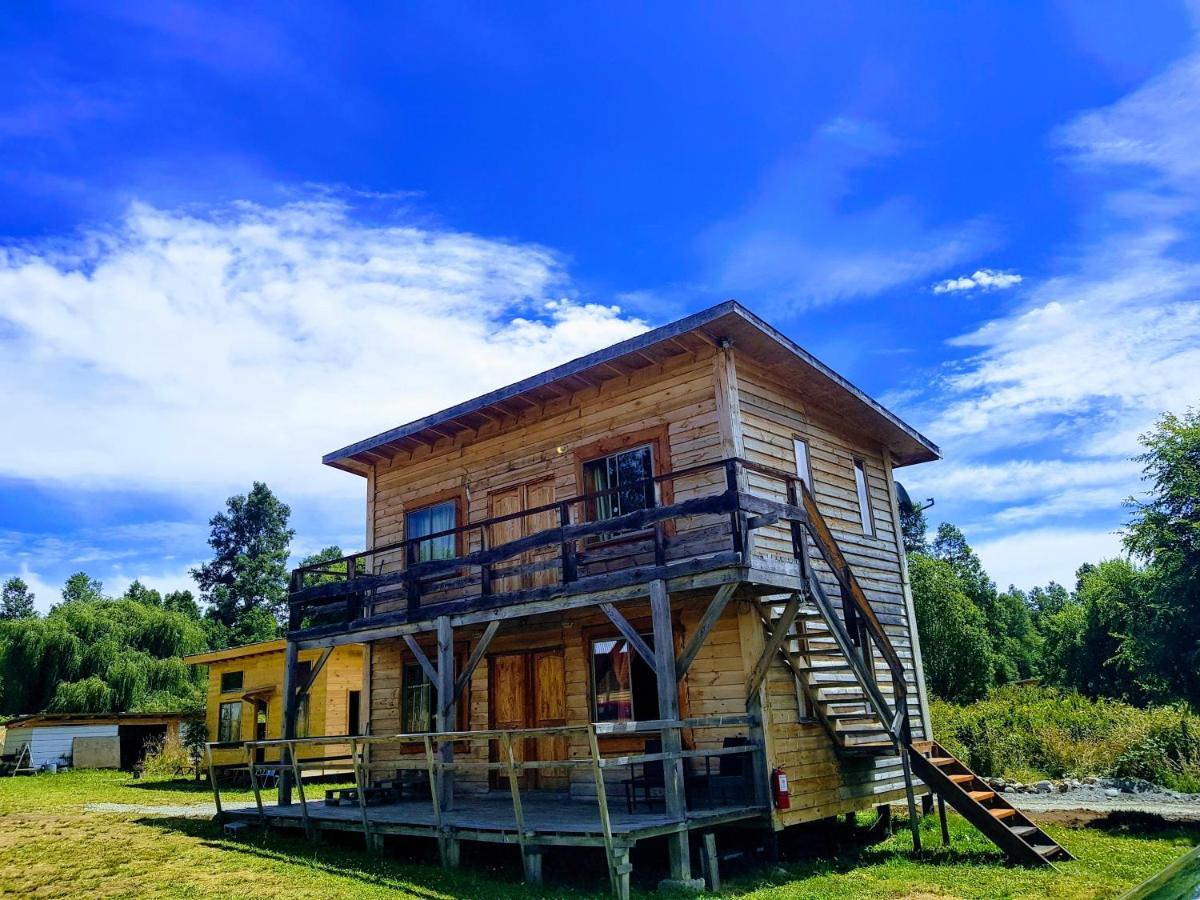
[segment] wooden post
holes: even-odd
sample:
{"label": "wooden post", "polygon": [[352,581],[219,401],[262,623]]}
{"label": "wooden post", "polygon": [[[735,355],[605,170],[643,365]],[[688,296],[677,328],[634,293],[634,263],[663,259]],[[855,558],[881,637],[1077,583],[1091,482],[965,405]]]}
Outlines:
{"label": "wooden post", "polygon": [[215,766],[211,745],[206,748],[208,756],[208,771],[214,797],[214,803],[216,810],[216,816],[219,821],[223,814],[222,804],[219,789]]}
{"label": "wooden post", "polygon": [[630,900],[630,875],[632,867],[629,861],[629,849],[625,847],[615,848],[612,854],[613,862],[612,869],[615,881],[613,887],[616,900]]}
{"label": "wooden post", "polygon": [[921,853],[920,821],[917,814],[911,766],[908,754],[910,749],[907,745],[901,744],[900,751],[907,800],[908,814],[913,841],[913,848],[915,853]]}
{"label": "wooden post", "polygon": [[[650,594],[660,720],[671,722],[679,721],[678,691],[675,669],[674,643],[671,622],[670,598],[664,580],[656,580],[650,583]],[[676,727],[667,727],[662,730],[664,786],[666,813],[670,820],[685,823],[687,817],[683,761],[680,755],[682,748],[681,730]],[[685,828],[668,836],[671,879],[683,882],[691,879],[688,832]]]}
{"label": "wooden post", "polygon": [[450,851],[448,838],[442,826],[440,795],[440,779],[438,775],[430,735],[423,735],[423,744],[426,760],[434,825],[437,832],[437,838],[442,865],[450,868]]}
{"label": "wooden post", "polygon": [[948,847],[950,844],[950,837],[946,812],[945,802],[942,796],[938,795],[937,800],[943,845]]}
{"label": "wooden post", "polygon": [[[618,856],[614,843],[608,807],[603,771],[600,765],[600,754],[594,725],[588,724],[587,734],[594,781],[596,787],[598,807],[612,890],[618,898],[623,897],[627,900],[629,896],[628,859],[628,851],[624,851],[623,856]],[[624,880],[624,891],[622,894],[621,863],[625,865]]]}
{"label": "wooden post", "polygon": [[350,746],[352,763],[354,767],[355,782],[366,849],[371,853],[376,850],[367,810],[366,791],[369,784],[369,778],[360,758],[357,740],[351,739]]}
{"label": "wooden post", "polygon": [[510,788],[518,843],[522,856],[526,882],[532,884],[539,884],[541,880],[541,854],[537,853],[535,858],[526,842],[526,833],[515,757],[510,733],[506,731],[501,733],[500,740],[501,745],[500,749],[505,767]]}
{"label": "wooden post", "polygon": [[[295,729],[299,698],[296,692],[298,649],[297,645],[289,639],[286,646],[284,667],[283,690],[284,707],[283,712],[282,735],[283,740],[293,740],[295,736]],[[291,762],[292,748],[290,744],[283,744],[280,750],[280,773],[278,783],[278,803],[281,807],[291,805]]]}
{"label": "wooden post", "polygon": [[253,752],[251,744],[245,744],[245,751],[247,763],[247,768],[257,807],[261,823],[265,828],[266,824],[266,820],[264,808],[262,801],[260,788],[257,776]]}
{"label": "wooden post", "polygon": [[717,851],[715,832],[707,831],[702,835],[701,856],[701,862],[705,880],[709,891],[719,892],[721,888],[719,869],[719,857]]}
{"label": "wooden post", "polygon": [[[437,649],[437,701],[435,730],[440,733],[454,732],[457,719],[457,704],[454,700],[455,676],[454,663],[453,630],[448,616],[441,616],[436,619]],[[454,750],[452,741],[439,741],[439,753],[443,767],[440,781],[442,810],[447,811],[453,808],[454,773],[452,769]]]}

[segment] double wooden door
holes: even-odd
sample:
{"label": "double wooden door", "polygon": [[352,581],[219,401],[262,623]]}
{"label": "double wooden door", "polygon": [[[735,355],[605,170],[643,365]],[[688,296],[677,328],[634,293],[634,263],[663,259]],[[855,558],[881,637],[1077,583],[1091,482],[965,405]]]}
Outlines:
{"label": "double wooden door", "polygon": [[[518,729],[563,726],[567,720],[564,655],[561,648],[548,650],[500,654],[489,658],[489,724],[491,729]],[[514,757],[518,760],[562,760],[567,758],[568,743],[563,736],[513,739]],[[565,791],[569,785],[567,770],[560,768],[526,770],[520,777],[522,787]],[[492,769],[491,785],[498,788],[506,786],[507,773]],[[490,742],[492,761],[502,761],[500,741]]]}
{"label": "double wooden door", "polygon": [[[517,574],[496,578],[492,588],[497,592],[510,592],[557,583],[559,576],[557,561],[558,549],[556,545],[531,551],[511,558],[496,567],[497,575],[506,568],[519,568],[524,570]],[[489,496],[489,517],[493,518],[517,514],[555,503],[554,479],[548,478],[516,485],[494,491]],[[553,508],[542,512],[519,516],[491,525],[488,536],[489,546],[495,547],[556,526],[558,522],[557,509]]]}

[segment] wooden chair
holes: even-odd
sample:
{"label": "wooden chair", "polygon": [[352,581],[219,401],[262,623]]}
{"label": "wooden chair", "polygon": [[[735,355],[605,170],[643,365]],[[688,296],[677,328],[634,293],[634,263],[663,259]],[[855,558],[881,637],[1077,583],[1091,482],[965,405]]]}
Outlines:
{"label": "wooden chair", "polygon": [[[665,802],[665,772],[662,760],[639,763],[631,763],[629,767],[629,777],[621,782],[625,789],[627,809],[631,815],[639,802],[637,793],[641,792],[641,801],[650,809],[658,802]],[[644,754],[657,754],[662,752],[662,741],[657,739],[647,739]],[[662,797],[655,797],[655,791],[661,792]]]}

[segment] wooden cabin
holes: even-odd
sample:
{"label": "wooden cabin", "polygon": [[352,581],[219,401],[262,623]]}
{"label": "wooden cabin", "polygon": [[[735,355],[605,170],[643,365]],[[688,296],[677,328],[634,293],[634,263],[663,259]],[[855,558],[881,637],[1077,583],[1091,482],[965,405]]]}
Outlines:
{"label": "wooden cabin", "polygon": [[[184,659],[187,664],[207,667],[206,722],[213,764],[223,767],[243,764],[246,741],[277,739],[283,737],[283,684],[287,643],[285,638],[192,655]],[[312,674],[312,682],[296,709],[293,734],[299,737],[355,734],[361,731],[362,711],[365,707],[362,647],[352,644],[339,647],[315,670],[323,652],[315,649],[298,654],[295,673],[301,683]],[[309,756],[323,758],[346,754],[344,746],[326,744],[313,748]],[[260,762],[278,762],[278,748],[261,748],[257,754]]]}
{"label": "wooden cabin", "polygon": [[[691,881],[694,850],[711,882],[716,879],[716,841],[723,828],[780,829],[913,797],[909,754],[930,755],[928,709],[900,532],[895,469],[939,458],[933,443],[745,308],[731,301],[326,455],[323,462],[365,480],[366,544],[363,552],[293,573],[289,657],[360,643],[364,654],[364,727],[350,748],[357,762],[356,790],[315,801],[285,782],[277,804],[249,814],[271,825],[361,830],[374,848],[386,838],[434,838],[445,864],[455,864],[463,840],[519,844],[528,880],[538,880],[547,847],[601,847],[616,896],[629,894],[629,847],[648,838],[667,836],[670,882]],[[284,742],[287,752],[303,755],[302,742]]]}

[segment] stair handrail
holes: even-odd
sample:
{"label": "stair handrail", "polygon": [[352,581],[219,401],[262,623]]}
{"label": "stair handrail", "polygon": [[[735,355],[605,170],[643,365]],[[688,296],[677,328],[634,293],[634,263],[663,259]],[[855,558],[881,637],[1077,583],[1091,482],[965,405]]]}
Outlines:
{"label": "stair handrail", "polygon": [[[904,665],[878,617],[836,541],[807,484],[801,479],[796,479],[795,486],[798,490],[806,516],[803,526],[837,580],[844,598],[849,600],[856,614],[866,626],[865,631],[879,650],[891,674],[895,700],[894,718],[883,723],[898,741],[906,743],[911,739],[907,711],[908,704]],[[823,587],[809,570],[809,577],[823,600],[828,603]]]}

